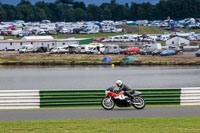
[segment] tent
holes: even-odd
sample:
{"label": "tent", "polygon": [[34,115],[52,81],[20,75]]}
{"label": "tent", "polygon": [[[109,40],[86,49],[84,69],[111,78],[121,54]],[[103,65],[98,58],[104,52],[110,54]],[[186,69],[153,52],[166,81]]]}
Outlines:
{"label": "tent", "polygon": [[126,57],[122,60],[127,63],[128,62],[136,61],[137,59],[135,57],[130,56]]}
{"label": "tent", "polygon": [[102,59],[102,62],[111,62],[111,58],[110,57],[106,57]]}
{"label": "tent", "polygon": [[9,28],[14,29],[15,29],[19,27],[13,26],[9,26]]}
{"label": "tent", "polygon": [[15,26],[18,28],[24,28],[20,25]]}

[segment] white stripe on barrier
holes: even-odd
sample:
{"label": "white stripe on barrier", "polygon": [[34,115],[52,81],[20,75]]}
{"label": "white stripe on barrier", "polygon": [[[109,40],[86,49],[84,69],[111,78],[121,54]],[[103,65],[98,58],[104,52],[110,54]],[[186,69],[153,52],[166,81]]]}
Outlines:
{"label": "white stripe on barrier", "polygon": [[200,87],[189,87],[185,88],[181,88],[181,90],[199,90],[200,88]]}
{"label": "white stripe on barrier", "polygon": [[27,108],[25,109],[30,108],[40,108],[40,99],[39,90],[1,90],[0,93],[0,109],[20,109]]}
{"label": "white stripe on barrier", "polygon": [[0,106],[3,106],[1,105],[6,106],[4,105],[8,106],[6,105],[17,106],[30,106],[31,104],[31,106],[35,105],[39,106],[40,104],[41,103],[37,103],[33,102],[35,103],[0,103]]}
{"label": "white stripe on barrier", "polygon": [[36,108],[40,108],[40,106],[0,106],[0,109],[25,109]]}
{"label": "white stripe on barrier", "polygon": [[13,94],[0,94],[0,97],[10,97],[15,96],[16,97],[29,96],[39,96],[39,94],[35,94],[37,93],[33,94],[23,93],[19,94],[21,93],[17,94],[11,93]]}
{"label": "white stripe on barrier", "polygon": [[21,99],[23,100],[14,100],[6,99],[4,100],[0,100],[0,104],[3,103],[38,103],[41,101],[38,99],[32,100],[28,99],[30,100],[23,99],[25,100]]}
{"label": "white stripe on barrier", "polygon": [[3,92],[7,93],[14,92],[15,93],[26,92],[30,93],[28,92],[39,92],[39,90],[0,90],[0,93],[5,93]]}
{"label": "white stripe on barrier", "polygon": [[0,97],[0,100],[9,99],[39,99],[41,97],[37,96],[32,96],[30,97]]}
{"label": "white stripe on barrier", "polygon": [[200,100],[195,100],[197,99],[193,100],[195,99],[190,99],[188,100],[182,100],[182,103],[187,103],[196,102],[194,103],[199,102],[200,102]]}
{"label": "white stripe on barrier", "polygon": [[200,87],[192,87],[188,88],[181,88],[180,103],[180,105],[200,105]]}
{"label": "white stripe on barrier", "polygon": [[181,96],[181,98],[179,99],[184,100],[194,100],[192,99],[200,100],[200,96],[196,96],[190,97],[186,96],[188,97]]}
{"label": "white stripe on barrier", "polygon": [[200,103],[190,102],[192,103],[182,103],[179,105],[200,105]]}

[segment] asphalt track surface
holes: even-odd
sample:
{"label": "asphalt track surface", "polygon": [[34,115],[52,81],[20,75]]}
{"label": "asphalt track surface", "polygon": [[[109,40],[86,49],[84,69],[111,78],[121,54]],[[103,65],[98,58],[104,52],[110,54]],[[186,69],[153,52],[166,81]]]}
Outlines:
{"label": "asphalt track surface", "polygon": [[49,109],[29,110],[0,110],[0,121],[23,121],[42,120],[57,120],[78,119],[101,119],[122,118],[154,118],[163,117],[161,118],[170,117],[200,117],[200,107],[169,107],[159,108],[155,107],[157,108],[146,108],[142,110],[138,110],[130,108],[117,108],[109,111],[102,109]]}

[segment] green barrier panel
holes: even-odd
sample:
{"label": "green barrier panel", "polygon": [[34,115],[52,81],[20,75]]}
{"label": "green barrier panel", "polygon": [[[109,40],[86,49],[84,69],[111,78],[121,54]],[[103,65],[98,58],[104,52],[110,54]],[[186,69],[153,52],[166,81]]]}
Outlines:
{"label": "green barrier panel", "polygon": [[[41,108],[48,107],[71,107],[76,106],[80,107],[85,106],[99,106],[101,105],[101,101],[105,96],[105,90],[40,90],[40,106]],[[141,91],[143,96],[145,100],[148,105],[169,105],[180,104],[180,96],[181,90],[179,89],[166,88],[160,89],[161,88],[157,89],[151,88],[153,89],[134,89],[140,91]]]}

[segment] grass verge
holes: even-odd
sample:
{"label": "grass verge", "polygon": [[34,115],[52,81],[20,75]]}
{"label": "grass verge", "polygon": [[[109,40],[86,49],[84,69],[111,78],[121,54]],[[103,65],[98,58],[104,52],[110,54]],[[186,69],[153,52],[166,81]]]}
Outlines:
{"label": "grass verge", "polygon": [[172,133],[189,133],[187,132],[195,133],[199,133],[200,131],[200,117],[186,117],[184,118],[140,118],[118,119],[102,119],[80,120],[61,120],[39,121],[34,121],[4,122],[0,122],[0,126],[1,132],[10,133],[27,133],[25,132],[38,133],[42,132],[49,133],[57,133],[55,132],[64,133],[110,133],[114,132],[121,133]]}
{"label": "grass verge", "polygon": [[0,58],[0,62],[4,62],[5,60],[6,59]]}

